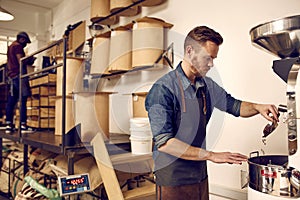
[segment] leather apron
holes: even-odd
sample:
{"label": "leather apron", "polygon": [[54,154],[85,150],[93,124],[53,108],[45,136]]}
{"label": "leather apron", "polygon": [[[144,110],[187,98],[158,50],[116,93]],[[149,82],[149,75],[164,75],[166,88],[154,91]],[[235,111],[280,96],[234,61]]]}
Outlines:
{"label": "leather apron", "polygon": [[[163,163],[161,168],[157,168],[155,172],[157,187],[157,199],[164,200],[174,200],[178,199],[199,200],[208,199],[208,192],[207,169],[206,161],[194,161],[181,159],[162,152],[160,152],[155,161],[156,164]],[[176,72],[177,79],[180,90],[180,104],[181,109],[180,116],[177,116],[178,121],[175,123],[178,127],[175,138],[193,146],[205,148],[206,127],[207,121],[206,117],[205,92],[200,87],[197,92],[197,98],[187,98],[184,94],[182,83],[177,71]]]}

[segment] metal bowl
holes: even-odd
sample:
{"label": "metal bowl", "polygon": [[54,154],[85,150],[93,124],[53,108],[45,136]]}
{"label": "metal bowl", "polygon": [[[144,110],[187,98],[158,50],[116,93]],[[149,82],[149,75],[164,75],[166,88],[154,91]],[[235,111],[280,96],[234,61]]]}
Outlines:
{"label": "metal bowl", "polygon": [[297,16],[292,16],[277,20],[258,25],[250,30],[250,34],[252,42],[267,51],[281,58],[296,57],[300,57],[300,15],[295,15]]}

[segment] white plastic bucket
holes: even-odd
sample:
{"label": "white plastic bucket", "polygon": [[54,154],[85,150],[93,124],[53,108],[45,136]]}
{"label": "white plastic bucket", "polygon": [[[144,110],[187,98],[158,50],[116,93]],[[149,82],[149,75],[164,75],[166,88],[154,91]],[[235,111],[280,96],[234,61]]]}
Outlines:
{"label": "white plastic bucket", "polygon": [[152,137],[136,137],[132,136],[129,138],[131,142],[131,150],[132,154],[148,154],[152,152]]}
{"label": "white plastic bucket", "polygon": [[133,128],[149,128],[150,126],[149,120],[148,118],[144,118],[140,117],[142,118],[131,118],[130,121],[130,127]]}
{"label": "white plastic bucket", "polygon": [[141,131],[131,131],[130,134],[130,136],[135,137],[141,138],[145,138],[152,137],[152,132],[148,131],[149,132]]}
{"label": "white plastic bucket", "polygon": [[130,134],[132,137],[147,138],[152,137],[151,127],[150,126],[149,119],[147,118],[131,118],[130,121]]}

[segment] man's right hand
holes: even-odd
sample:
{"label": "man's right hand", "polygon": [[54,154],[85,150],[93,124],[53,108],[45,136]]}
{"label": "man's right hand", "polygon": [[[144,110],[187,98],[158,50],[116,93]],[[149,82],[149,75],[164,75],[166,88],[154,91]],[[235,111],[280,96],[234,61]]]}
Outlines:
{"label": "man's right hand", "polygon": [[209,160],[215,163],[221,163],[238,164],[242,164],[242,162],[246,162],[248,158],[248,157],[244,155],[239,153],[223,152],[209,152],[207,156],[207,160]]}

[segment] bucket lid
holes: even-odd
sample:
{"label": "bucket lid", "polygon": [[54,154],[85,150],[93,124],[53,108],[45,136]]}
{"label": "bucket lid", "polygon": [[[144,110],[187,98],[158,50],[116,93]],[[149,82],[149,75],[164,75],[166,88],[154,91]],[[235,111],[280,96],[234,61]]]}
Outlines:
{"label": "bucket lid", "polygon": [[152,136],[137,136],[133,135],[135,136],[132,135],[128,138],[131,140],[152,140]]}
{"label": "bucket lid", "polygon": [[135,118],[131,118],[130,121],[132,123],[149,123],[149,118],[145,117],[137,117]]}

